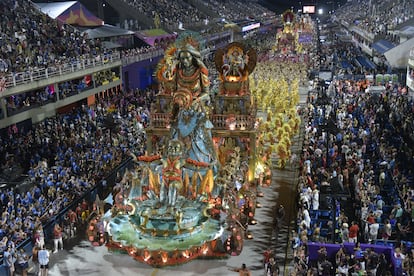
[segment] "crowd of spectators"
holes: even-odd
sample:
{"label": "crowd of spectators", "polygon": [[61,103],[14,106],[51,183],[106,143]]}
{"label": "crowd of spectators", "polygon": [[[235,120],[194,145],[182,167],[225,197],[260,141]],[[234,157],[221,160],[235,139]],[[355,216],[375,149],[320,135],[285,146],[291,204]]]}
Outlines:
{"label": "crowd of spectators", "polygon": [[[6,77],[6,86],[15,81],[26,81],[36,79],[41,75],[54,74],[53,72],[60,72],[66,68],[81,67],[83,63],[89,63],[95,59],[104,63],[111,51],[105,48],[99,39],[89,39],[86,34],[69,25],[59,24],[53,19],[37,10],[32,3],[19,0],[3,1],[0,5],[2,19],[0,29],[1,38],[0,43],[0,78]],[[153,13],[169,11],[165,16],[168,20],[167,25],[187,20],[177,20],[177,18],[187,18],[193,27],[195,21],[205,18],[199,11],[184,1],[174,2],[163,1],[151,3],[143,1],[135,1],[132,5],[138,5],[140,9]],[[267,10],[255,2],[241,8],[240,4],[230,2],[226,4],[233,5],[232,9],[236,8],[245,11],[259,10],[258,16]],[[125,51],[124,57],[128,57],[132,54],[137,55],[158,51],[158,47],[148,47]],[[16,99],[9,99],[10,108],[14,109],[25,105],[26,101],[17,99],[17,104],[12,102]],[[218,24],[216,28],[209,25],[204,31],[211,32],[221,31],[223,26]],[[248,12],[241,17],[248,17]],[[31,97],[32,103],[37,101]],[[48,74],[43,70],[48,69]]]}
{"label": "crowd of spectators", "polygon": [[[26,110],[41,106],[57,100],[57,95],[54,86],[47,86],[43,89],[39,89],[7,97],[3,99],[6,103],[6,112],[7,116],[11,116]],[[70,96],[80,93],[92,87],[92,81],[91,77],[76,79],[58,83],[58,89],[59,99],[63,99]],[[131,60],[140,60],[140,57],[147,54],[152,54],[157,55],[161,54],[163,50],[158,47],[146,46],[142,47],[122,50],[120,53],[123,61],[130,64]],[[103,83],[112,81],[114,77],[118,77],[115,72],[108,70],[97,73],[94,75],[95,83],[97,86]]]}
{"label": "crowd of spectators", "polygon": [[224,19],[228,21],[239,20],[250,18],[270,18],[275,16],[274,12],[271,11],[259,4],[258,1],[252,1],[246,2],[236,0],[220,2],[214,1],[199,1],[199,5],[204,5],[211,13],[217,15],[214,17],[204,13],[200,10],[190,4],[186,1],[165,1],[167,0],[152,2],[137,0],[124,0],[125,2],[141,12],[151,19],[159,18],[161,26],[164,26],[171,29],[186,28],[190,28],[196,25],[206,25],[211,22],[215,22],[219,19]]}
{"label": "crowd of spectators", "polygon": [[246,2],[237,0],[220,2],[215,0],[209,0],[207,1],[203,1],[203,5],[204,5],[210,10],[214,11],[215,14],[217,14],[217,17],[222,18],[228,21],[240,20],[247,18],[269,18],[276,15],[273,12],[259,4],[258,1],[252,1]]}
{"label": "crowd of spectators", "polygon": [[125,2],[141,12],[151,19],[155,19],[156,16],[159,16],[160,24],[167,27],[176,26],[177,29],[179,21],[183,24],[188,24],[188,25],[201,22],[204,20],[209,19],[208,15],[202,13],[201,11],[189,4],[185,1],[169,1],[165,0],[157,1],[129,0],[124,0]]}
{"label": "crowd of spectators", "polygon": [[151,53],[155,51],[159,51],[164,45],[151,46],[147,45],[149,46],[138,47],[138,48],[127,49],[123,50],[121,54],[123,58],[126,58],[135,56],[143,54]]}
{"label": "crowd of spectators", "polygon": [[[1,253],[9,247],[13,248],[28,237],[33,237],[36,227],[54,217],[61,210],[94,186],[99,184],[103,177],[129,156],[127,152],[132,149],[140,155],[144,153],[145,140],[144,127],[148,124],[149,116],[149,107],[154,95],[154,91],[147,91],[133,91],[126,93],[115,94],[110,97],[98,99],[96,105],[91,107],[82,106],[67,114],[57,116],[47,119],[36,125],[31,130],[17,129],[13,132],[9,132],[7,137],[1,137],[1,154],[5,159],[1,160],[3,164],[13,162],[27,163],[30,184],[28,190],[20,190],[19,188],[3,187],[0,193],[0,202],[2,217],[0,234],[2,241]],[[116,122],[117,128],[110,131],[106,122],[110,118]]]}
{"label": "crowd of spectators", "polygon": [[[295,266],[294,271],[295,275],[341,275],[364,273],[371,275],[386,275],[393,270],[402,275],[411,275],[413,268],[413,237],[410,233],[414,232],[414,181],[412,170],[414,163],[412,150],[409,145],[414,142],[413,117],[414,101],[403,92],[402,86],[397,83],[385,85],[384,91],[378,94],[369,92],[360,82],[350,79],[334,79],[328,87],[323,81],[309,94],[308,111],[298,190],[299,207],[298,218],[298,231],[293,234],[292,241],[294,246]],[[341,246],[338,252],[330,255],[323,243],[340,244],[353,244],[352,248]],[[321,243],[317,258],[310,259],[308,247],[310,242]],[[376,246],[393,247],[392,256],[376,252]],[[371,244],[371,246],[362,248],[361,244]],[[328,53],[321,51],[321,59]],[[352,75],[358,73],[350,69]]]}
{"label": "crowd of spectators", "polygon": [[336,43],[334,48],[327,45],[321,46],[327,49],[323,51],[328,52],[327,55],[324,55],[321,62],[325,68],[329,68],[330,64],[334,63],[337,65],[334,72],[335,75],[351,74],[358,75],[364,75],[380,73],[385,73],[387,69],[374,66],[372,62],[364,64],[359,63],[358,59],[364,59],[361,61],[366,61],[366,58],[363,57],[364,55],[361,50],[352,45],[346,44],[342,44]]}
{"label": "crowd of spectators", "polygon": [[355,0],[349,2],[336,11],[335,15],[339,20],[343,20],[352,26],[356,26],[369,33],[373,34],[374,36],[382,32],[386,34],[390,31],[395,29],[399,25],[413,18],[414,14],[414,3],[411,1],[402,0],[396,1],[379,1]]}
{"label": "crowd of spectators", "polygon": [[[380,96],[365,94],[353,87],[348,89],[346,82],[338,81],[335,86],[335,102],[330,116],[336,117],[337,130],[332,133],[321,131],[320,116],[325,116],[317,102],[313,102],[309,105],[312,115],[312,119],[307,127],[303,157],[303,169],[299,187],[301,210],[299,214],[300,228],[299,235],[304,245],[309,241],[318,242],[360,242],[376,244],[389,244],[397,247],[411,258],[412,238],[409,234],[414,230],[413,220],[414,194],[412,171],[412,152],[408,145],[413,142],[411,115],[413,107],[412,100],[389,90]],[[333,207],[325,204],[324,208],[336,213],[319,221],[314,215],[320,214],[319,190],[329,187],[333,189],[335,184],[340,193],[349,190],[355,212],[348,212],[336,202],[332,202]],[[405,117],[400,114],[410,114]]]}
{"label": "crowd of spectators", "polygon": [[99,40],[93,40],[87,39],[87,35],[70,26],[60,24],[55,20],[37,10],[32,2],[20,0],[8,0],[0,2],[0,34],[1,38],[0,43],[0,56],[1,72],[15,72],[32,71],[41,68],[53,67],[60,64],[82,57],[93,57],[103,52]]}
{"label": "crowd of spectators", "polygon": [[347,29],[352,34],[352,38],[358,42],[364,50],[373,51],[372,55],[376,61],[378,71],[387,71],[389,74],[390,67],[380,47],[392,48],[403,42],[406,37],[402,36],[401,29],[406,25],[413,20],[414,9],[414,5],[412,1],[372,1],[364,0],[362,1],[350,1],[336,10],[332,15],[334,21],[342,22],[348,26]]}
{"label": "crowd of spectators", "polygon": [[[6,112],[7,116],[12,116],[16,114],[33,108],[42,106],[52,102],[56,102],[58,98],[57,94],[59,95],[59,99],[65,99],[65,98],[82,92],[92,87],[92,80],[87,78],[81,78],[79,79],[75,79],[62,82],[57,84],[58,91],[55,91],[55,86],[51,85],[47,86],[42,89],[38,89],[19,94],[18,94],[3,98],[6,103]],[[97,85],[101,85],[104,80],[112,80],[112,72],[104,71],[104,74],[95,77]]]}
{"label": "crowd of spectators", "polygon": [[6,98],[6,102],[7,116],[11,116],[25,110],[38,106],[44,105],[48,103],[56,101],[56,94],[51,91],[49,87],[44,88],[46,89],[42,89],[31,91],[24,93],[11,96]]}
{"label": "crowd of spectators", "polygon": [[[26,110],[41,106],[57,100],[57,95],[54,86],[47,86],[43,89],[39,89],[7,97],[3,99],[6,104],[6,112],[7,116],[11,116]],[[92,81],[91,77],[82,78],[66,81],[58,84],[58,89],[59,99],[63,99],[70,96],[80,93],[92,87]],[[132,59],[139,59],[140,56],[147,54],[152,54],[159,55],[162,50],[157,47],[146,46],[132,49],[126,49],[121,52],[122,59],[127,63]],[[102,85],[102,83],[112,81],[114,77],[118,77],[115,72],[108,70],[107,71],[103,71],[94,75],[95,83],[97,85]]]}

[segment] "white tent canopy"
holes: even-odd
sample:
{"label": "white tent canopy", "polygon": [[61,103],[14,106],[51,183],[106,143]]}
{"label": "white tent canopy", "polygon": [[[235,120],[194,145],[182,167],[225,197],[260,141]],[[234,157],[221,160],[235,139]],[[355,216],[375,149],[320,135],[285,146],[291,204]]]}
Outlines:
{"label": "white tent canopy", "polygon": [[414,37],[410,39],[391,49],[385,52],[384,55],[389,63],[393,68],[405,68],[407,65],[410,51],[414,46]]}
{"label": "white tent canopy", "polygon": [[136,34],[132,31],[128,30],[117,27],[112,25],[105,24],[103,25],[95,28],[91,28],[84,31],[84,33],[88,33],[88,38],[92,39],[99,38],[111,37],[116,36],[127,35],[131,35]]}
{"label": "white tent canopy", "polygon": [[52,18],[53,19],[55,19],[65,11],[78,2],[76,1],[65,1],[67,2],[63,2],[43,3],[36,3],[42,13],[46,14]]}

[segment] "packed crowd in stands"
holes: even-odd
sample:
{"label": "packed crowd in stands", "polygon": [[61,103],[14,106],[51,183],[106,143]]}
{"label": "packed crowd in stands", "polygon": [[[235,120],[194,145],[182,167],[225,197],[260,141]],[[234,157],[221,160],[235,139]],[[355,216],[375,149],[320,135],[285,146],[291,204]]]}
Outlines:
{"label": "packed crowd in stands", "polygon": [[31,71],[41,68],[45,68],[54,67],[60,64],[82,57],[93,57],[98,55],[103,52],[102,48],[98,40],[89,40],[86,36],[76,29],[67,25],[59,25],[57,21],[35,9],[32,2],[20,0],[7,0],[0,3],[0,32],[1,38],[0,43],[1,49],[0,53],[1,67],[2,72],[16,72]]}
{"label": "packed crowd in stands", "polygon": [[[32,91],[15,95],[5,98],[6,104],[6,112],[7,116],[11,116],[26,110],[44,105],[57,100],[57,96],[53,86],[48,86],[43,89]],[[80,93],[92,87],[92,79],[82,78],[63,82],[58,84],[58,89],[59,99],[63,99],[70,96]],[[159,55],[160,51],[163,51],[158,47],[147,46],[131,49],[126,49],[121,52],[121,57],[126,63],[130,63],[128,59],[139,59],[139,56],[149,54]],[[106,71],[103,73],[95,74],[95,84],[100,85],[106,81],[112,81],[113,77],[117,77],[113,71]]]}
{"label": "packed crowd in stands", "polygon": [[163,48],[161,47],[165,45],[161,45],[153,47],[148,45],[148,46],[139,47],[139,48],[126,49],[122,51],[122,57],[129,57],[147,53],[151,53],[151,52],[159,50],[159,48]]}
{"label": "packed crowd in stands", "polygon": [[[298,229],[292,236],[295,260],[294,275],[343,275],[363,273],[370,275],[388,275],[392,270],[397,271],[397,275],[412,275],[414,267],[413,245],[414,217],[414,204],[413,151],[410,145],[414,142],[413,119],[414,101],[403,92],[402,86],[397,84],[385,84],[385,90],[380,94],[367,93],[366,88],[357,81],[349,79],[344,80],[334,79],[330,86],[320,85],[315,92],[310,93],[308,104],[309,117],[305,129],[305,134],[298,191],[299,196]],[[321,243],[316,260],[309,258],[308,245],[312,243]],[[325,244],[351,244],[352,251],[342,245],[336,254],[328,253]],[[394,257],[376,252],[375,246],[393,247]],[[361,244],[372,244],[363,248]]]}
{"label": "packed crowd in stands", "polygon": [[[32,108],[41,106],[57,100],[56,94],[53,86],[48,86],[43,89],[32,91],[15,95],[5,98],[6,104],[6,112],[7,116],[10,116]],[[92,87],[92,83],[91,79],[85,78],[81,78],[63,82],[58,84],[58,89],[59,99],[63,99],[70,96],[80,93]],[[151,45],[142,47],[122,50],[120,54],[123,61],[128,64],[133,61],[129,59],[140,60],[140,56],[148,54],[158,56],[163,50],[158,46],[152,47]],[[113,72],[108,70],[95,75],[95,84],[100,85],[106,81],[112,81],[114,77],[119,77]]]}
{"label": "packed crowd in stands", "polygon": [[414,16],[414,2],[404,0],[394,1],[390,0],[386,1],[372,1],[364,0],[362,1],[351,1],[338,9],[335,15],[339,20],[343,20],[349,24],[354,25],[369,33],[376,35],[382,32],[387,33],[399,25],[413,18]]}
{"label": "packed crowd in stands", "polygon": [[265,18],[269,18],[275,15],[274,13],[261,5],[256,1],[243,2],[239,1],[227,1],[223,2],[211,1],[200,1],[199,4],[204,6],[216,16],[214,18],[207,14],[206,14],[194,7],[186,1],[160,1],[152,2],[140,0],[123,0],[128,4],[147,16],[148,18],[153,19],[159,16],[161,26],[165,26],[168,28],[178,28],[180,22],[182,23],[182,27],[207,24],[211,21],[218,19],[225,19],[229,21],[256,17]]}
{"label": "packed crowd in stands", "polygon": [[[28,237],[32,237],[40,224],[46,222],[74,200],[96,185],[119,164],[128,157],[127,152],[132,149],[142,156],[144,152],[145,140],[144,127],[148,124],[150,103],[153,99],[153,91],[132,91],[128,93],[115,94],[108,98],[100,98],[95,107],[83,107],[72,111],[71,113],[50,118],[38,124],[32,130],[16,129],[11,128],[7,137],[1,137],[1,148],[2,164],[10,164],[19,161],[29,167],[28,174],[33,187],[24,191],[10,187],[2,188],[0,195],[0,202],[2,217],[2,224],[0,235],[2,240],[1,253],[9,247],[13,248]],[[112,131],[105,130],[105,121],[108,116],[112,117],[117,123],[117,129]]]}
{"label": "packed crowd in stands", "polygon": [[185,24],[198,23],[206,19],[209,19],[209,17],[200,11],[184,1],[154,1],[132,0],[123,0],[128,4],[132,6],[148,17],[148,18],[153,19],[157,16],[159,16],[160,22],[161,24],[166,26],[170,25],[175,25],[179,22]]}
{"label": "packed crowd in stands", "polygon": [[48,103],[56,101],[56,94],[52,93],[46,89],[38,89],[40,90],[31,91],[24,93],[11,96],[6,99],[6,106],[7,116],[11,116],[25,110],[38,106],[44,105]]}
{"label": "packed crowd in stands", "polygon": [[[84,62],[89,63],[93,60],[104,62],[112,52],[104,47],[99,39],[89,39],[86,33],[82,32],[68,25],[59,24],[48,16],[35,9],[32,3],[19,0],[9,0],[0,3],[1,19],[0,32],[1,36],[0,45],[0,77],[6,77],[6,85],[10,85],[14,79],[23,81],[37,78],[39,74],[46,74],[43,70],[48,69],[49,74],[70,68],[82,66]],[[157,2],[160,6],[153,9],[147,9],[148,1],[140,1],[135,4],[143,5],[143,10],[158,11],[168,10],[169,14],[164,16],[172,16],[171,11],[177,11],[172,7],[167,8],[160,4],[178,5],[182,8],[176,16],[182,17],[186,15],[192,22],[201,16],[196,16],[191,12],[194,8],[187,9],[188,4],[183,2]],[[159,47],[164,45],[159,45],[155,47],[141,47],[137,49],[127,50],[121,53],[127,59],[131,54],[135,55],[157,52]],[[213,25],[217,27],[206,28],[205,32],[215,32],[224,30],[222,25]],[[19,100],[17,106],[24,106],[24,100]],[[11,108],[17,105],[10,101]],[[258,3],[252,3],[254,7]]]}
{"label": "packed crowd in stands", "polygon": [[215,11],[213,12],[219,16],[217,17],[223,18],[229,21],[242,19],[247,18],[252,18],[256,17],[263,18],[268,18],[275,15],[273,12],[262,6],[256,1],[250,1],[247,3],[243,1],[231,1],[219,2],[215,0],[209,0],[207,1],[203,1],[203,5],[204,5],[210,10]]}
{"label": "packed crowd in stands", "polygon": [[334,63],[337,65],[334,71],[334,75],[345,75],[343,74],[352,75],[371,75],[390,73],[392,69],[388,65],[382,62],[378,62],[375,64],[371,61],[364,57],[364,53],[358,48],[351,44],[341,44],[337,43],[334,48],[328,45],[322,45],[323,51],[330,53],[322,57],[321,64],[323,68],[329,68],[330,63]]}
{"label": "packed crowd in stands", "polygon": [[[54,86],[47,86],[42,89],[38,89],[19,94],[13,95],[5,98],[6,104],[6,112],[7,116],[12,116],[18,113],[53,102],[57,102],[57,94],[59,94],[59,99],[64,99],[67,97],[83,92],[92,87],[92,80],[87,78],[81,78],[63,82],[58,84],[58,92],[56,92]],[[112,71],[104,71],[97,74],[95,74],[95,85],[101,85],[103,81],[112,80]]]}

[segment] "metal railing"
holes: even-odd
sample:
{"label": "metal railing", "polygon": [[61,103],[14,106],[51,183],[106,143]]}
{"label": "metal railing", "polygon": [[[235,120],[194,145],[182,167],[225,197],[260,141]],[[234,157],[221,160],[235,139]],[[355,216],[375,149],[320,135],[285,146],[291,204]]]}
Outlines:
{"label": "metal railing", "polygon": [[[215,114],[210,117],[212,123],[216,129],[243,130],[250,130],[254,128],[255,120],[256,122],[255,116],[249,115],[239,115],[227,114],[225,115]],[[150,116],[151,127],[156,128],[169,128],[171,121],[171,114],[167,113],[152,113]]]}
{"label": "metal railing", "polygon": [[136,54],[136,55],[127,56],[123,56],[122,59],[122,64],[123,66],[137,62],[139,62],[145,60],[146,60],[160,56],[164,54],[164,50],[160,48],[148,52]]}
{"label": "metal railing", "polygon": [[3,76],[4,81],[4,88],[8,88],[37,81],[46,79],[57,76],[61,76],[75,72],[76,72],[121,61],[123,65],[127,65],[133,63],[157,57],[164,53],[164,49],[157,49],[152,51],[128,56],[122,56],[120,52],[116,51],[111,53],[98,55],[94,57],[86,58],[81,58],[61,64],[50,66],[46,68],[31,69],[27,71],[15,73],[10,73]]}
{"label": "metal railing", "polygon": [[34,69],[27,71],[15,73],[11,73],[4,76],[5,80],[5,88],[7,88],[29,83],[57,76],[60,76],[78,71],[81,71],[86,69],[104,65],[116,62],[121,60],[121,52],[113,52],[111,53],[98,55],[94,57],[84,59],[80,58],[63,64],[55,65],[45,68]]}

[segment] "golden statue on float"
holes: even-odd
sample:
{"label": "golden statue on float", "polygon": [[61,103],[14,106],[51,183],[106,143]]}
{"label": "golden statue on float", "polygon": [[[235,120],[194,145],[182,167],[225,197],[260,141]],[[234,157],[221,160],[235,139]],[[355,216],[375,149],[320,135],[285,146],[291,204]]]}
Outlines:
{"label": "golden statue on float", "polygon": [[284,55],[288,55],[296,52],[300,48],[299,39],[299,34],[297,31],[295,21],[295,16],[293,12],[289,9],[283,13],[282,17],[283,25],[283,30],[276,34],[276,44],[274,48],[274,52]]}
{"label": "golden statue on float", "polygon": [[220,85],[220,89],[219,93],[222,95],[235,96],[241,96],[249,94],[249,82],[248,77],[254,69],[256,65],[257,59],[256,51],[252,48],[248,49],[242,44],[238,42],[233,42],[224,48],[216,50],[215,61],[216,67],[219,73]]}

